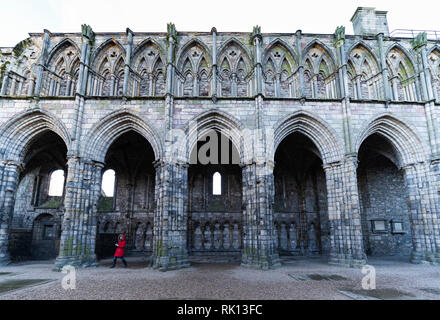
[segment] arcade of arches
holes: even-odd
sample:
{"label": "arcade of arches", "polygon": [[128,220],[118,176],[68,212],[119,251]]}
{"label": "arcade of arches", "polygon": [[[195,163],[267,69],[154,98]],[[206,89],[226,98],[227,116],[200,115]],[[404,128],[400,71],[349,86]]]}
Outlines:
{"label": "arcade of arches", "polygon": [[[266,183],[268,197],[273,194],[272,221],[266,232],[273,235],[263,245],[272,246],[275,256],[329,256],[330,262],[338,257],[334,245],[336,235],[334,229],[340,221],[329,213],[335,187],[328,184],[346,179],[337,169],[340,165],[324,165],[319,147],[302,132],[293,132],[284,138],[275,150],[273,171]],[[247,225],[248,211],[258,208],[252,201],[253,195],[249,195],[249,169],[257,171],[255,165],[241,165],[239,151],[231,141],[218,131],[213,131],[219,141],[227,141],[209,152],[210,163],[199,161],[198,154],[208,139],[206,135],[199,139],[192,152],[191,159],[197,160],[181,167],[179,172],[187,193],[184,211],[187,218],[181,235],[186,243],[183,249],[186,255],[239,257],[246,254],[246,241],[256,241]],[[131,129],[115,138],[106,152],[104,164],[94,166],[100,189],[91,223],[96,260],[112,256],[117,235],[122,232],[128,234],[128,254],[148,256],[158,250],[155,233],[162,231],[157,226],[157,208],[161,202],[158,196],[157,180],[164,165],[156,160],[150,141]],[[357,158],[358,164],[352,167],[357,174],[357,186],[359,198],[358,211],[361,253],[358,257],[360,261],[368,256],[389,256],[414,257],[414,247],[417,243],[416,223],[411,210],[409,170],[401,167],[401,156],[388,139],[375,132],[362,142]],[[9,231],[9,253],[12,261],[53,259],[59,255],[64,211],[66,201],[65,176],[69,177],[66,145],[55,132],[45,131],[29,141],[25,151],[23,166],[20,170]],[[352,247],[352,261],[346,265],[355,265],[356,247]],[[334,181],[332,175],[340,175]],[[273,257],[272,266],[277,263]]]}
{"label": "arcade of arches", "polygon": [[[0,265],[23,260],[55,259],[55,266],[59,269],[66,265],[94,266],[103,258],[112,256],[117,233],[127,234],[127,255],[151,256],[151,266],[163,270],[187,267],[191,257],[233,257],[241,260],[242,266],[265,269],[281,265],[280,256],[327,257],[328,263],[352,267],[366,264],[369,257],[397,257],[416,263],[440,263],[440,51],[439,42],[422,33],[413,39],[390,36],[384,12],[368,8],[358,8],[353,19],[355,35],[346,35],[344,27],[338,27],[334,34],[263,33],[258,25],[248,32],[181,32],[170,22],[166,32],[148,33],[131,31],[95,34],[90,26],[83,25],[80,33],[33,33],[15,48],[0,48]],[[205,148],[210,139],[221,141],[219,150]],[[198,157],[202,150],[210,161]]]}

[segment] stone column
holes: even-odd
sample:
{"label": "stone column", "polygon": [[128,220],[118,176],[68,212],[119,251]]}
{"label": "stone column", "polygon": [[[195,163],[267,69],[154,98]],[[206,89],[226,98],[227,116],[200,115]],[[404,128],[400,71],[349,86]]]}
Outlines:
{"label": "stone column", "polygon": [[432,172],[429,171],[429,165],[424,163],[415,163],[404,167],[405,179],[407,187],[412,239],[413,243],[413,251],[411,255],[411,263],[440,263],[440,244],[438,212],[439,208],[438,197],[438,164],[434,164]]}
{"label": "stone column", "polygon": [[367,263],[366,256],[363,245],[361,222],[356,170],[357,168],[357,159],[353,155],[340,162],[324,165],[326,177],[328,204],[328,210],[330,230],[330,238],[331,246],[329,263],[332,264],[353,267],[361,266]]}
{"label": "stone column", "polygon": [[281,74],[279,73],[278,72],[275,76],[276,80],[275,85],[275,97],[280,97],[281,95]]}
{"label": "stone column", "polygon": [[[389,84],[389,72],[387,67],[385,54],[385,50],[383,46],[383,38],[384,34],[380,32],[377,36],[378,43],[380,55],[380,64],[382,75],[383,84],[384,90],[384,100],[388,101],[391,100],[391,92]],[[394,99],[397,100],[399,99]]]}
{"label": "stone column", "polygon": [[253,27],[252,39],[255,49],[255,62],[254,69],[256,80],[256,90],[255,95],[262,95],[263,93],[263,83],[262,66],[261,59],[262,61],[261,52],[261,41],[262,43],[261,27],[257,26]]}
{"label": "stone column", "polygon": [[10,76],[11,82],[9,90],[9,95],[12,96],[17,95],[15,94],[16,88],[16,81],[17,83],[16,77],[14,73],[13,72],[11,76],[11,73]]}
{"label": "stone column", "polygon": [[347,67],[345,53],[345,27],[341,26],[336,29],[334,36],[334,46],[337,51],[338,62],[339,88],[339,97],[343,98],[347,98],[348,94],[348,80]]}
{"label": "stone column", "polygon": [[16,191],[19,183],[19,175],[22,169],[21,165],[12,161],[2,161],[0,164],[0,215],[0,267],[10,263],[9,246],[9,229],[14,207]]}
{"label": "stone column", "polygon": [[45,29],[44,32],[44,38],[41,56],[39,61],[38,68],[37,79],[35,87],[35,97],[39,97],[40,96],[43,79],[46,60],[48,52],[48,48],[50,44],[50,31],[49,31]]}
{"label": "stone column", "polygon": [[277,236],[274,224],[273,217],[274,189],[273,163],[252,163],[242,166],[243,186],[243,239],[242,266],[252,268],[256,268],[266,270],[281,266],[278,253],[274,240]]}
{"label": "stone column", "polygon": [[27,92],[27,96],[32,96],[34,92],[35,80],[32,76],[31,77],[28,81],[29,81],[28,91]]}
{"label": "stone column", "polygon": [[213,39],[212,48],[212,57],[213,61],[212,68],[212,83],[211,94],[213,99],[215,100],[217,96],[217,86],[218,88],[217,81],[217,39],[217,31],[215,27],[211,29],[211,31]]}
{"label": "stone column", "polygon": [[231,95],[232,97],[236,97],[237,95],[237,75],[235,72],[231,74]]}
{"label": "stone column", "polygon": [[64,207],[64,212],[62,224],[62,230],[59,255],[56,260],[55,266],[58,270],[66,265],[70,265],[82,267],[95,266],[96,262],[95,248],[97,220],[97,204],[101,189],[101,175],[103,164],[90,161],[75,157],[68,158],[68,172],[66,181]]}
{"label": "stone column", "polygon": [[171,23],[170,22],[167,26],[168,31],[167,36],[168,43],[167,62],[167,67],[166,90],[166,94],[170,94],[173,95],[174,93],[174,52],[175,46],[177,42],[177,32],[175,28],[175,25]]}
{"label": "stone column", "polygon": [[9,72],[6,72],[4,77],[3,80],[3,81],[0,93],[1,96],[5,96],[7,93],[8,84],[9,80],[9,76],[10,76]]}
{"label": "stone column", "polygon": [[155,198],[156,204],[154,218],[154,235],[153,248],[152,267],[163,271],[183,268],[189,266],[187,248],[187,228],[188,178],[188,165],[182,164],[159,161],[155,163],[156,173]]}
{"label": "stone column", "polygon": [[126,32],[128,37],[128,41],[126,49],[126,59],[124,77],[123,92],[123,96],[127,96],[128,89],[128,85],[130,73],[131,56],[133,43],[133,39],[134,33],[128,28],[127,27]]}
{"label": "stone column", "polygon": [[299,71],[298,69],[299,75],[299,87],[300,97],[304,97],[305,96],[304,89],[304,68],[302,60],[302,47],[301,42],[302,32],[303,31],[299,30],[296,33],[296,40],[297,52],[299,67]]}

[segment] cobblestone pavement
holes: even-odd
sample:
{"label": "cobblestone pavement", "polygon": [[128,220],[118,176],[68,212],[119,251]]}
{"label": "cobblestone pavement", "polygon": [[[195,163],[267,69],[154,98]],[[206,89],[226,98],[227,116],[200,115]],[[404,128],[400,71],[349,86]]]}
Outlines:
{"label": "cobblestone pavement", "polygon": [[[20,263],[0,268],[0,300],[19,299],[139,299],[302,299],[440,299],[440,266],[416,265],[400,260],[370,259],[370,264],[376,268],[376,291],[362,291],[362,270],[327,265],[325,259],[317,258],[301,259],[295,258],[283,259],[283,266],[275,270],[262,271],[243,268],[237,263],[203,260],[193,261],[191,267],[183,270],[163,272],[148,268],[148,261],[141,258],[128,258],[129,268],[125,269],[119,261],[116,269],[109,269],[112,260],[103,260],[98,268],[78,269],[76,275],[76,289],[67,291],[62,288],[62,279],[66,274],[52,271],[53,263],[45,262]],[[35,279],[52,280],[41,284],[33,284],[11,291],[5,290],[5,284],[20,280],[32,280]]]}

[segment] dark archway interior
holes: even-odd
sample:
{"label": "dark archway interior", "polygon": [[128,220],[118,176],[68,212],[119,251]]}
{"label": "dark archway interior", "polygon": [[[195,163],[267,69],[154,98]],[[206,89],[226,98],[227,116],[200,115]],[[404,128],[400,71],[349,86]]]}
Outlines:
{"label": "dark archway interior", "polygon": [[369,256],[406,256],[410,255],[412,248],[411,228],[407,200],[407,192],[403,173],[400,168],[400,160],[398,154],[391,144],[383,137],[377,134],[373,134],[364,141],[359,150],[358,158],[359,162],[357,173],[361,214],[362,229],[365,251]]}
{"label": "dark archway interior", "polygon": [[[229,139],[217,132],[210,132],[219,144],[213,144],[213,148],[203,149],[211,140],[206,136],[201,137],[197,145],[192,152],[191,164],[188,170],[188,186],[189,190],[188,213],[188,250],[192,255],[202,254],[222,256],[239,254],[242,245],[242,171],[238,163],[238,151]],[[214,194],[214,173],[219,173],[221,178],[221,194]],[[207,164],[196,155],[203,154],[212,160]]]}
{"label": "dark archway interior", "polygon": [[153,165],[155,158],[153,150],[149,142],[142,136],[133,130],[123,134],[114,141],[108,150],[105,159],[105,166],[102,172],[112,168],[115,172],[115,191],[113,197],[105,197],[103,192],[98,202],[98,230],[96,246],[96,253],[99,258],[113,256],[115,249],[114,244],[117,239],[117,234],[122,232],[127,235],[127,246],[128,254],[148,254],[152,252],[153,231],[155,176],[155,169]]}
{"label": "dark archway interior", "polygon": [[30,259],[37,260],[55,259],[58,254],[61,231],[61,218],[64,193],[60,196],[50,196],[49,191],[51,180],[51,174],[56,170],[62,169],[67,177],[67,148],[63,140],[55,132],[47,131],[38,135],[28,144],[24,159],[24,169],[21,173],[15,199],[15,203],[10,232],[10,252],[13,261],[17,261]]}
{"label": "dark archway interior", "polygon": [[327,254],[330,248],[326,180],[319,151],[311,140],[302,134],[294,133],[286,137],[278,147],[275,156],[274,178],[275,182],[275,200],[274,204],[275,226],[278,233],[277,244],[280,254],[295,255]]}

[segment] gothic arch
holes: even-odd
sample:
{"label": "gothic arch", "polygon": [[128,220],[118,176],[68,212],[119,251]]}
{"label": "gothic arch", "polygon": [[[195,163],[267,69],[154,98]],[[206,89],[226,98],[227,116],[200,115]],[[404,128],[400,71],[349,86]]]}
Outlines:
{"label": "gothic arch", "polygon": [[320,40],[316,39],[308,43],[303,50],[303,61],[303,65],[307,57],[309,52],[312,48],[314,45],[321,47],[323,50],[328,56],[331,63],[333,67],[336,65],[336,61],[337,61],[331,50],[323,43]]}
{"label": "gothic arch", "polygon": [[210,67],[212,64],[212,58],[208,47],[201,41],[197,39],[191,39],[180,49],[177,55],[178,59],[177,66],[178,70],[181,70],[182,67],[186,59],[185,60],[186,55],[191,48],[195,46],[199,46],[202,48],[203,54],[199,59],[199,64],[197,65],[193,65],[194,69],[194,70],[198,70],[199,65],[203,58],[207,59],[208,61],[207,62]]}
{"label": "gothic arch", "polygon": [[92,66],[96,66],[96,64],[100,62],[99,61],[95,61],[99,58],[99,56],[105,53],[107,47],[113,45],[113,44],[117,46],[121,51],[121,55],[125,58],[126,53],[125,49],[121,43],[117,40],[112,38],[105,40],[96,50],[95,49],[90,60],[92,62],[91,64]]}
{"label": "gothic arch", "polygon": [[[230,38],[224,43],[220,46],[217,56],[217,61],[221,63],[222,59],[226,52],[226,51],[230,46],[235,44],[242,52],[243,56],[248,67],[249,68],[250,68],[252,60],[251,59],[251,55],[247,49],[240,41],[235,38]],[[230,62],[230,66],[234,71],[237,66],[239,59],[237,59],[237,63],[233,65]],[[248,73],[251,70],[247,70]]]}
{"label": "gothic arch", "polygon": [[338,137],[337,133],[332,129],[330,125],[318,117],[306,111],[298,111],[284,117],[273,127],[274,133],[274,145],[272,157],[273,158],[278,147],[285,138],[292,133],[296,132],[300,132],[313,141],[320,153],[321,158],[324,164],[340,161],[343,159],[344,152],[342,148],[343,144]]}
{"label": "gothic arch", "polygon": [[400,44],[396,42],[389,46],[385,54],[386,58],[390,52],[394,49],[397,49],[403,52],[403,53],[410,61],[413,66],[417,65],[416,64],[412,56],[409,51]]}
{"label": "gothic arch", "polygon": [[10,120],[0,127],[0,158],[6,160],[12,160],[20,163],[24,158],[29,144],[33,138],[46,131],[52,131],[58,135],[64,142],[68,150],[71,144],[71,139],[67,129],[61,121],[57,119],[54,115],[47,111],[38,109],[39,110],[30,110],[16,115]]}
{"label": "gothic arch", "polygon": [[180,137],[180,141],[177,152],[179,161],[189,162],[191,152],[196,145],[199,138],[204,136],[210,130],[214,130],[219,132],[231,140],[239,154],[241,163],[244,163],[252,158],[252,138],[249,132],[245,132],[245,126],[237,119],[233,116],[225,112],[218,110],[209,110],[198,115],[191,120],[189,122],[184,131],[184,137]]}
{"label": "gothic arch", "polygon": [[[165,56],[166,56],[163,49],[157,42],[150,38],[148,38],[140,43],[134,50],[133,52],[132,65],[133,70],[139,71],[140,64],[142,60],[145,56],[145,52],[148,47],[150,46],[156,49],[158,53],[154,58],[152,62],[149,66],[151,69],[155,65],[158,59],[160,59],[163,63],[166,61]],[[149,70],[147,71],[151,72],[154,70]]]}
{"label": "gothic arch", "polygon": [[378,73],[380,69],[378,60],[376,56],[373,52],[369,45],[362,41],[358,41],[350,47],[350,48],[347,52],[348,59],[350,60],[351,59],[351,55],[354,50],[359,47],[363,49],[367,52],[368,56],[366,57],[362,57],[362,63],[366,58],[370,58],[369,61],[375,67],[375,71]]}
{"label": "gothic arch", "polygon": [[279,45],[279,46],[284,48],[285,52],[289,54],[291,56],[292,60],[293,61],[288,60],[291,65],[293,73],[295,70],[294,68],[298,66],[298,58],[295,52],[294,51],[286,42],[279,38],[278,38],[274,40],[269,44],[264,52],[263,57],[263,61],[266,61],[272,49]]}
{"label": "gothic arch", "polygon": [[161,45],[158,42],[151,38],[148,38],[144,40],[139,44],[137,45],[133,51],[132,57],[133,55],[133,61],[135,61],[135,57],[141,53],[142,53],[143,49],[151,45],[156,48],[159,52],[161,57],[165,57],[166,55],[165,51]]}
{"label": "gothic arch", "polygon": [[65,38],[59,42],[50,52],[46,60],[46,66],[49,66],[50,63],[55,54],[59,52],[58,51],[63,49],[64,46],[73,46],[76,50],[78,54],[81,52],[79,48],[76,43],[72,40],[68,38]]}
{"label": "gothic arch", "polygon": [[84,148],[84,154],[95,161],[104,162],[107,150],[116,139],[123,134],[130,131],[135,131],[146,139],[150,144],[154,152],[155,160],[162,158],[163,152],[162,142],[156,130],[138,115],[130,111],[122,110],[124,111],[116,111],[109,114],[92,127],[88,133],[85,140],[87,142]]}
{"label": "gothic arch", "polygon": [[360,132],[355,141],[356,141],[355,150],[358,151],[365,140],[373,134],[379,134],[388,140],[394,148],[398,155],[400,166],[401,167],[418,162],[423,162],[426,158],[426,153],[424,145],[412,128],[403,121],[394,116],[389,113],[383,113],[372,118]]}

